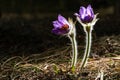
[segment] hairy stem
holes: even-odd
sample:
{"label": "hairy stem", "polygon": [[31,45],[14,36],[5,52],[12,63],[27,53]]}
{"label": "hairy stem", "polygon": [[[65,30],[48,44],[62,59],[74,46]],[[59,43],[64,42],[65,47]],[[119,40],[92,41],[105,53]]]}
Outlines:
{"label": "hairy stem", "polygon": [[89,27],[85,27],[87,28],[83,30],[87,30],[85,31],[86,35],[86,47],[83,59],[82,60],[82,61],[80,69],[84,68],[86,66],[89,56],[91,48],[91,35],[92,33],[90,27],[88,26]]}
{"label": "hairy stem", "polygon": [[75,68],[77,61],[77,53],[78,55],[77,46],[76,37],[76,33],[75,32],[70,36],[68,37],[70,38],[72,45],[72,55],[73,53],[72,58],[72,71],[76,70],[75,69]]}

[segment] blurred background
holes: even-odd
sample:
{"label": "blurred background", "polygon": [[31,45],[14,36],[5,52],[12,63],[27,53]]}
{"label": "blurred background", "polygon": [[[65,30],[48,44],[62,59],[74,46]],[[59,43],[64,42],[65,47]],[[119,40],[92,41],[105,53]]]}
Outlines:
{"label": "blurred background", "polygon": [[[52,34],[51,31],[53,27],[52,22],[53,21],[57,19],[58,14],[60,14],[67,18],[70,17],[72,17],[75,21],[75,16],[73,15],[74,13],[79,11],[80,6],[86,6],[89,4],[91,4],[95,12],[95,13],[99,13],[99,16],[98,16],[100,19],[96,24],[94,27],[94,32],[93,30],[94,37],[98,37],[114,35],[119,35],[120,33],[120,4],[119,6],[120,0],[0,0],[0,56],[3,57],[7,55],[25,55],[34,54],[38,53],[38,54],[47,50],[50,48],[56,48],[56,49],[68,44],[69,44],[69,40],[65,37],[62,37]],[[80,43],[84,42],[84,33],[80,24],[78,22],[76,25],[78,34],[77,39],[78,39],[78,43]]]}

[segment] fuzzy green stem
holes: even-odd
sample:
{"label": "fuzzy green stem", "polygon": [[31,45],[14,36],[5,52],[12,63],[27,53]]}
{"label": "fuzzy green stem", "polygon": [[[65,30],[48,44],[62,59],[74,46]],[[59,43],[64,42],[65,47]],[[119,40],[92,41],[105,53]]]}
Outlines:
{"label": "fuzzy green stem", "polygon": [[80,69],[82,70],[82,68],[84,68],[86,66],[89,56],[91,48],[91,35],[92,33],[90,28],[92,28],[88,26],[83,30],[85,30],[86,36],[86,47],[83,59],[81,65]]}
{"label": "fuzzy green stem", "polygon": [[73,51],[72,64],[72,68],[75,68],[77,60],[77,46],[75,36],[73,36],[72,39],[72,45]]}
{"label": "fuzzy green stem", "polygon": [[73,53],[72,58],[72,71],[74,72],[75,71],[75,67],[77,62],[77,53],[78,55],[77,46],[76,37],[76,33],[74,32],[73,34],[68,37],[70,38],[72,45],[72,55]]}

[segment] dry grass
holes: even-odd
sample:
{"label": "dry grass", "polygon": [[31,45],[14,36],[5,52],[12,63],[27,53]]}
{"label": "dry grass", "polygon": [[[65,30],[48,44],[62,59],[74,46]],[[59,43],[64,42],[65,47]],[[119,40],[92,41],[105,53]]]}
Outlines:
{"label": "dry grass", "polygon": [[[64,54],[66,53],[70,53],[70,47],[65,47],[63,48],[57,50],[57,51],[53,49],[49,50],[45,51],[47,52],[41,53],[45,55],[44,56],[40,54],[35,54],[27,57],[23,57],[17,56],[10,58],[2,62],[1,61],[0,76],[0,80],[94,80],[102,69],[103,73],[104,71],[104,76],[105,80],[120,80],[119,75],[120,77],[120,56],[116,57],[109,57],[103,58],[101,57],[93,59],[94,58],[90,58],[88,63],[86,67],[83,71],[79,70],[79,68],[81,60],[78,60],[78,64],[77,65],[76,70],[74,73],[70,71],[70,63],[71,63],[70,59],[71,59],[69,54]],[[57,53],[58,51],[59,53],[59,54]]]}
{"label": "dry grass", "polygon": [[[79,55],[79,59],[77,64],[75,72],[71,72],[71,48],[70,46],[66,46],[58,49],[54,48],[49,49],[40,54],[33,54],[29,56],[16,56],[6,59],[8,58],[3,58],[0,63],[0,80],[95,80],[95,79],[101,72],[104,73],[104,80],[120,80],[120,56],[119,52],[120,48],[119,43],[115,43],[115,41],[112,42],[112,38],[111,37],[109,41],[111,44],[106,43],[106,37],[104,40],[102,37],[102,43],[96,45],[93,45],[93,47],[95,51],[92,51],[94,54],[96,50],[96,53],[106,53],[96,57],[96,55],[93,55],[93,58],[90,58],[86,67],[81,71],[79,67],[81,62],[81,56]],[[82,46],[78,46],[79,50],[81,50],[85,48]],[[112,54],[113,57],[109,56]],[[110,51],[113,50],[115,50],[112,52]],[[82,52],[78,51],[81,52],[78,54],[81,54]],[[107,48],[109,47],[110,45],[110,48]],[[110,50],[108,49],[112,49]],[[113,45],[114,44],[116,45]]]}

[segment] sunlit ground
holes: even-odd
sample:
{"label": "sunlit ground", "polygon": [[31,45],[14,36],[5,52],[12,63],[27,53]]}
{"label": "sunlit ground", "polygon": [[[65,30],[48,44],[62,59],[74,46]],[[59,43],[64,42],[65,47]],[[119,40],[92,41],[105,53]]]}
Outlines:
{"label": "sunlit ground", "polygon": [[[102,73],[105,80],[120,80],[120,31],[119,33],[120,27],[120,18],[116,17],[111,14],[105,13],[106,9],[104,10],[98,10],[101,14],[104,13],[104,15],[99,15],[97,16],[101,19],[95,24],[93,34],[92,48],[89,60],[87,65],[81,72],[80,68],[81,60],[82,60],[85,46],[85,38],[84,31],[82,31],[82,26],[77,23],[77,32],[78,50],[79,50],[77,66],[74,73],[72,72],[71,71],[71,61],[72,53],[70,41],[65,37],[58,36],[51,33],[52,27],[53,29],[52,21],[56,19],[57,14],[49,13],[46,14],[42,13],[35,13],[34,15],[27,13],[21,14],[5,13],[1,16],[0,23],[0,80],[95,80]],[[66,16],[71,15],[69,16],[73,15],[73,13],[65,12],[67,13],[62,14]],[[110,7],[110,11],[111,13],[111,9]],[[74,19],[75,21],[75,16]]]}
{"label": "sunlit ground", "polygon": [[80,65],[82,57],[84,50],[84,43],[78,45],[79,52],[79,56],[77,65],[76,69],[74,73],[70,71],[71,63],[71,55],[72,57],[71,50],[71,45],[69,44],[65,45],[67,46],[57,47],[53,47],[45,50],[40,53],[36,54],[30,54],[26,56],[22,55],[23,56],[13,55],[10,57],[8,56],[1,58],[0,67],[0,79],[3,80],[7,80],[11,79],[16,80],[89,80],[87,79],[93,80],[97,78],[102,71],[103,73],[104,79],[107,80],[119,80],[120,78],[120,55],[120,35],[112,35],[114,36],[110,36],[98,37],[93,40],[92,51],[87,65],[81,72],[80,67]]}

